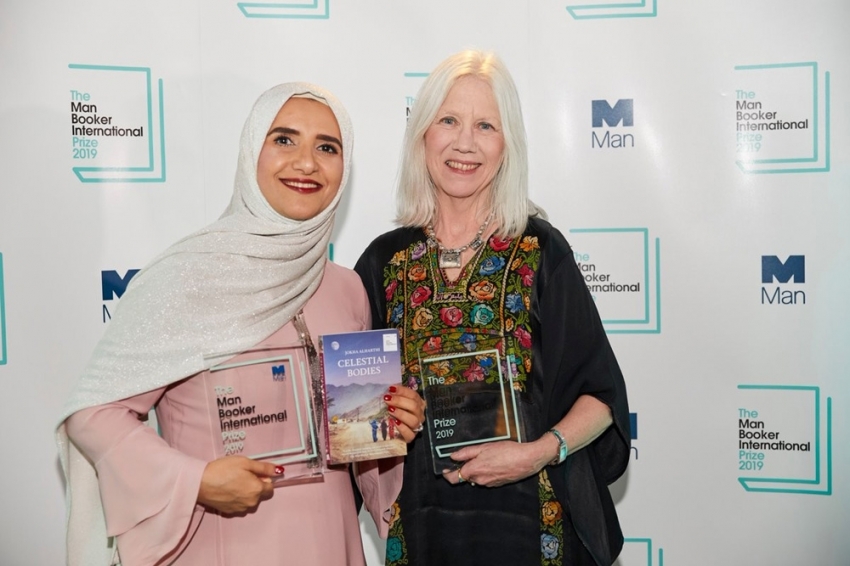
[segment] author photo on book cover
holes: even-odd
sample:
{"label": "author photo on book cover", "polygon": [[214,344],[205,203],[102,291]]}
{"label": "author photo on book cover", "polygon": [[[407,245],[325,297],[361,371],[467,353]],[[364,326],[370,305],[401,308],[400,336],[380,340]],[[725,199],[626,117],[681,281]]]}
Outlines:
{"label": "author photo on book cover", "polygon": [[[470,352],[485,338],[501,336],[497,350],[509,368],[523,435],[522,442],[506,440],[470,444],[451,453],[453,465],[434,474],[430,435],[420,435],[408,447],[400,496],[394,502],[385,559],[389,566],[498,565],[611,565],[624,545],[609,486],[625,472],[629,458],[629,413],[624,380],[595,306],[566,239],[528,197],[528,152],[519,96],[510,72],[495,54],[467,50],[448,57],[431,72],[418,93],[406,127],[396,198],[399,228],[375,238],[355,266],[368,292],[374,327],[399,329],[404,376],[413,390],[423,391],[421,354],[457,343]],[[495,374],[489,357],[481,355],[481,367],[467,367],[463,380],[487,380]],[[439,423],[445,432],[462,423],[462,411],[454,419]],[[426,410],[430,428],[434,407]]]}
{"label": "author photo on book cover", "polygon": [[[362,331],[372,328],[369,302],[357,273],[328,261],[327,253],[337,207],[351,170],[353,132],[348,113],[330,92],[308,83],[284,83],[262,94],[253,107],[242,132],[232,200],[219,220],[172,245],[134,277],[65,408],[56,434],[67,488],[69,566],[145,565],[236,566],[283,563],[305,565],[365,564],[350,466],[329,467],[322,481],[275,486],[274,479],[287,476],[285,467],[239,455],[217,457],[214,447],[222,445],[222,428],[210,415],[206,377],[215,363],[227,361],[233,352],[291,344],[300,338],[294,324],[304,320],[309,335]],[[401,480],[401,467],[390,460],[358,462],[353,475],[380,534],[385,536]],[[393,428],[409,443],[424,421],[424,403],[416,393],[399,384],[388,388],[384,401],[395,419]],[[159,431],[142,421],[153,407],[156,411]],[[267,427],[253,426],[246,433],[253,436],[269,434]],[[257,382],[260,389],[276,387],[270,376]],[[257,365],[239,369],[250,373]]]}

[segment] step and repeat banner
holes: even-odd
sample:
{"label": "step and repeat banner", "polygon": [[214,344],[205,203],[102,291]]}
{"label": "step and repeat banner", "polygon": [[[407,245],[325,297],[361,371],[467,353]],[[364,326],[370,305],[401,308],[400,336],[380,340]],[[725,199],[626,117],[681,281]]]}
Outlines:
{"label": "step and repeat banner", "polygon": [[[18,2],[0,4],[0,159],[3,181],[0,215],[0,424],[6,444],[0,478],[0,564],[15,566],[64,564],[64,487],[52,436],[61,407],[133,275],[167,245],[219,217],[231,196],[240,130],[255,97],[273,84],[295,80],[313,81],[335,92],[349,109],[355,126],[355,168],[333,235],[332,260],[350,268],[373,237],[392,228],[394,184],[406,116],[428,71],[452,52],[471,47],[494,50],[505,60],[519,86],[529,138],[532,194],[571,243],[627,378],[632,415],[632,460],[626,475],[612,487],[626,540],[618,566],[850,565],[850,528],[848,385],[850,381],[850,33],[850,4],[845,0],[692,0],[505,0],[290,0],[286,3],[219,0],[172,2]],[[368,563],[382,564],[383,548],[366,519],[363,523]]]}

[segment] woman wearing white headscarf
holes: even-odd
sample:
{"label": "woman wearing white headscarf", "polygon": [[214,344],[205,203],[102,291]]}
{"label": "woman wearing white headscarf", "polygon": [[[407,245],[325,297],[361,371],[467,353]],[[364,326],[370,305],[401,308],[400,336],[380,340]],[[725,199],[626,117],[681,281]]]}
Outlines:
{"label": "woman wearing white headscarf", "polygon": [[[368,300],[356,274],[325,260],[336,209],[349,174],[353,139],[349,116],[334,95],[307,83],[287,83],[268,90],[258,99],[243,129],[233,199],[221,219],[167,249],[133,279],[65,410],[57,432],[60,455],[68,486],[68,564],[75,566],[179,564],[183,565],[226,566],[263,563],[324,564],[364,564],[354,496],[347,468],[330,469],[322,482],[273,488],[271,479],[282,472],[272,464],[235,455],[216,459],[213,446],[221,433],[209,417],[203,377],[211,367],[238,351],[291,344],[298,338],[291,320],[300,311],[312,336],[371,328]],[[360,463],[355,474],[363,497],[381,533],[385,533],[389,509],[399,489],[400,468],[376,461]],[[391,387],[386,398],[400,434],[409,442],[424,418],[422,403],[414,393],[400,385]],[[139,419],[155,406],[162,437]]]}

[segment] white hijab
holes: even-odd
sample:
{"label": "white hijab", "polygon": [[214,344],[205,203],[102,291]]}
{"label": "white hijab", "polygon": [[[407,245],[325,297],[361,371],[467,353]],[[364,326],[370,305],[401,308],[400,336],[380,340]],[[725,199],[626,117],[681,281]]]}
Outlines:
{"label": "white hijab", "polygon": [[[314,85],[299,82],[281,84],[260,95],[243,127],[233,198],[220,220],[172,245],[132,279],[63,412],[57,431],[57,443],[67,486],[68,536],[68,565],[99,566],[112,563],[115,551],[109,547],[94,468],[67,438],[64,422],[74,412],[157,389],[191,376],[236,353],[249,349],[286,324],[315,292],[322,280],[336,209],[349,175],[353,144],[353,130],[347,112],[332,94]],[[314,218],[298,222],[279,215],[264,198],[255,177],[258,161],[268,130],[281,107],[292,96],[302,96],[326,102],[335,115],[342,136],[344,169],[339,191],[329,206]]]}

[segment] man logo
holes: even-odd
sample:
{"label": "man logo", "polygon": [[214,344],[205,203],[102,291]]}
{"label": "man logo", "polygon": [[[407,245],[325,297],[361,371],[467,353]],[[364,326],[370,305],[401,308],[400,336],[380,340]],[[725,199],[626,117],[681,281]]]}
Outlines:
{"label": "man logo", "polygon": [[276,366],[272,366],[272,376],[274,381],[285,381],[286,377],[285,369],[285,365],[280,365]]}
{"label": "man logo", "polygon": [[603,120],[610,127],[617,127],[622,120],[624,127],[631,127],[634,125],[633,108],[633,99],[620,99],[612,108],[606,100],[592,100],[592,124],[594,128],[602,127]]}
{"label": "man logo", "polygon": [[[633,99],[619,99],[613,107],[605,100],[592,100],[592,128],[601,128],[606,125],[610,128],[617,127],[622,123],[623,127],[634,127]],[[634,147],[634,136],[630,134],[618,134],[605,130],[604,136],[599,137],[596,131],[592,131],[592,148],[613,148]]]}
{"label": "man logo", "polygon": [[140,270],[138,269],[129,269],[123,279],[115,270],[107,271],[102,271],[102,299],[106,301],[122,297],[130,281]]}
{"label": "man logo", "polygon": [[[630,439],[634,441],[638,439],[638,413],[629,413],[630,435]],[[632,455],[632,459],[636,461],[639,459],[639,452],[637,447],[633,442],[631,447],[630,446],[630,451]]]}
{"label": "man logo", "polygon": [[793,283],[805,283],[805,256],[801,255],[791,255],[784,263],[776,256],[762,256],[762,283],[767,284],[773,283],[774,279],[780,283],[788,283],[793,278]]}
{"label": "man logo", "polygon": [[[102,299],[104,302],[121,298],[125,292],[130,281],[140,270],[138,269],[131,269],[126,272],[125,277],[121,277],[118,272],[113,270],[101,272]],[[103,322],[105,323],[112,318],[105,303],[102,308]]]}
{"label": "man logo", "polygon": [[[762,256],[762,275],[761,304],[787,305],[806,304],[806,296],[804,291],[785,289],[778,284],[783,283],[805,284],[805,255],[790,255],[784,263],[776,256]],[[770,290],[764,285],[770,285],[776,282],[776,287]]]}

